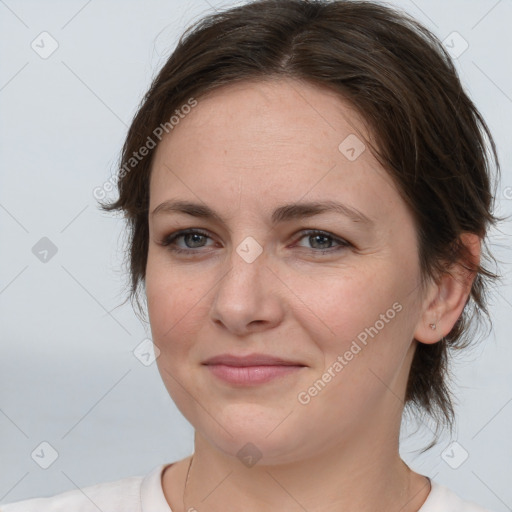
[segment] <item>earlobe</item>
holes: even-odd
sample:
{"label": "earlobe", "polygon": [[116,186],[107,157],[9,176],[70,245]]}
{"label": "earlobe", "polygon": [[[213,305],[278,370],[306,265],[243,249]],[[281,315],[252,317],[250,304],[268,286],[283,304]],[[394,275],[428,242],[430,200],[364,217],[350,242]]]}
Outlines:
{"label": "earlobe", "polygon": [[480,263],[481,239],[475,233],[463,233],[460,238],[461,242],[466,246],[470,254],[471,262],[458,261],[440,278],[439,282],[431,284],[431,292],[427,295],[424,305],[425,309],[418,321],[414,335],[415,339],[422,343],[431,344],[439,341],[450,332],[462,313],[468,299],[476,272],[474,268]]}

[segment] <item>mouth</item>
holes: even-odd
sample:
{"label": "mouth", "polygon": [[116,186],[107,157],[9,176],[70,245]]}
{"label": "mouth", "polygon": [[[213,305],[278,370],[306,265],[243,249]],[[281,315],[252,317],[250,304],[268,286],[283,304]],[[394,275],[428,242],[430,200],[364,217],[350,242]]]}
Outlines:
{"label": "mouth", "polygon": [[254,386],[290,376],[307,366],[297,361],[293,361],[263,354],[254,354],[246,356],[236,356],[229,354],[223,354],[209,359],[202,363],[217,378],[229,384],[241,386]]}

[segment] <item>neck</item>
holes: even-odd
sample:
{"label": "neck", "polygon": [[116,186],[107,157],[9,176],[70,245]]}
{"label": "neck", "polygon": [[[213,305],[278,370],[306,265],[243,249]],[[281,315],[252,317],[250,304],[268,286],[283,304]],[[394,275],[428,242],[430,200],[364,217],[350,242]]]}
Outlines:
{"label": "neck", "polygon": [[398,455],[398,439],[385,442],[378,438],[368,444],[366,435],[359,436],[367,442],[363,447],[356,440],[335,450],[331,448],[323,454],[317,454],[314,458],[286,464],[245,466],[235,457],[231,457],[219,451],[196,432],[195,449],[185,488],[184,501],[185,511],[207,509],[213,512],[225,512],[238,511],[241,503],[245,512],[264,512],[278,509],[285,512],[303,509],[309,512],[334,512],[356,510],[360,512],[379,510],[383,512],[417,512],[428,495],[430,488],[428,480],[410,470]]}

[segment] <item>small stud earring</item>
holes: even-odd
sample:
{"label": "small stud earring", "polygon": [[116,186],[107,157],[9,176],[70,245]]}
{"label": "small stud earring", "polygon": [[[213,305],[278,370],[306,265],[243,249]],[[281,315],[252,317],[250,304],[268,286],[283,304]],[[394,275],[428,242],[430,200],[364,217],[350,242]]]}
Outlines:
{"label": "small stud earring", "polygon": [[432,330],[434,330],[436,329],[436,325],[435,323],[432,323],[430,324],[429,325]]}

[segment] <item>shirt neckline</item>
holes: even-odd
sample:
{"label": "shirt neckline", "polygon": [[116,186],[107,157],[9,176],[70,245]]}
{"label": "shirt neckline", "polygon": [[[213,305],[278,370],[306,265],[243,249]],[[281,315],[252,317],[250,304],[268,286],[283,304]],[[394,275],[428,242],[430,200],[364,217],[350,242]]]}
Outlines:
{"label": "shirt neckline", "polygon": [[156,467],[148,474],[144,478],[141,484],[140,494],[141,504],[141,512],[173,512],[165,497],[162,484],[162,475],[165,468],[174,464],[162,464]]}

